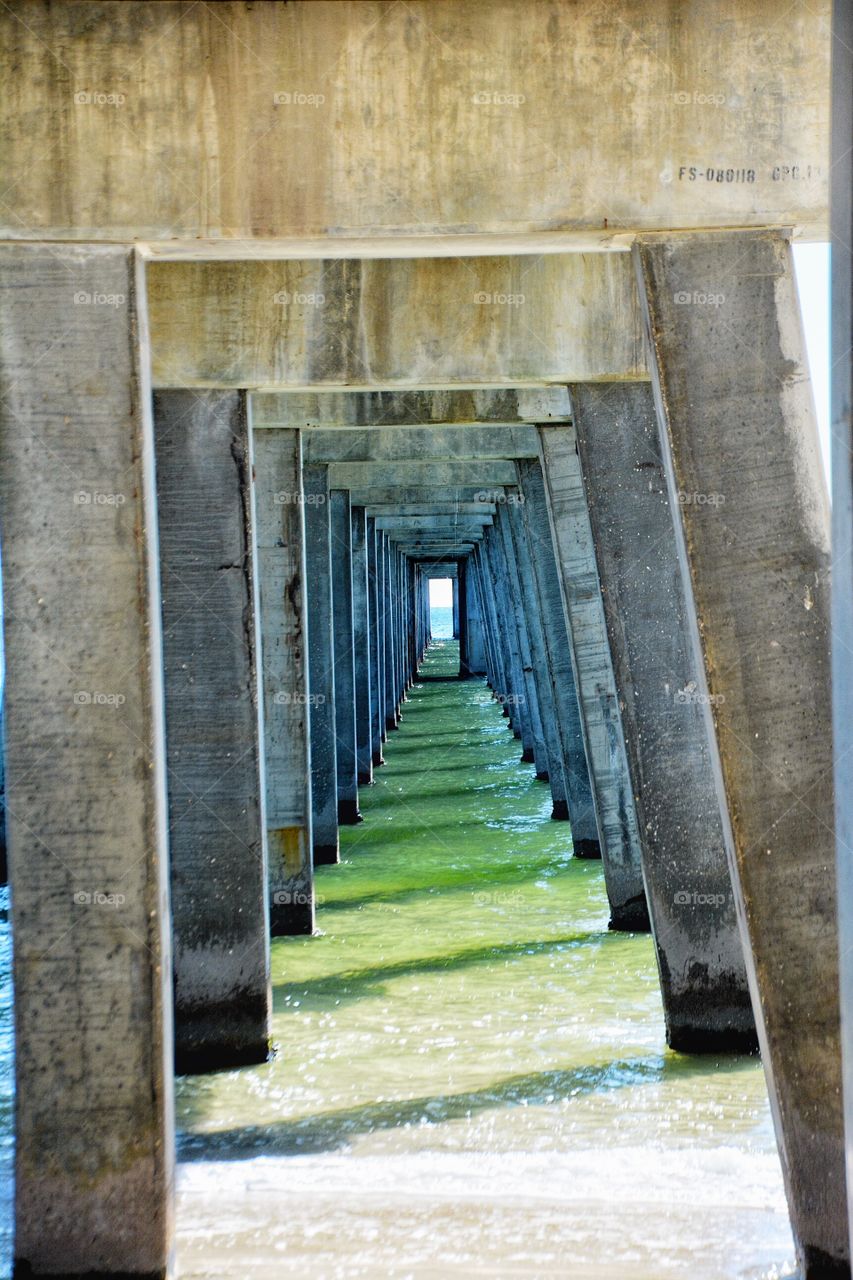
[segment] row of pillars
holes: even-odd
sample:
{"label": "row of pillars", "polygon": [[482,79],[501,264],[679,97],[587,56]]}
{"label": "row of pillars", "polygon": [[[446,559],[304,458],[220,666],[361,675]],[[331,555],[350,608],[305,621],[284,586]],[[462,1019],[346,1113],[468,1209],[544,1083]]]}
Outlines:
{"label": "row of pillars", "polygon": [[[408,531],[302,454],[304,434],[294,427],[252,429],[250,400],[243,392],[150,391],[144,356],[144,276],[132,253],[116,247],[2,246],[0,265],[8,300],[2,331],[4,397],[0,450],[7,658],[6,761],[16,977],[17,1109],[16,1255],[21,1273],[166,1275],[173,1238],[172,1072],[261,1060],[269,1052],[269,936],[314,930],[313,866],[338,860],[338,824],[359,821],[358,789],[370,783],[428,641],[427,578],[450,559],[457,570],[461,674],[484,672],[528,760],[551,789],[554,818],[567,819],[576,856],[602,858],[613,928],[653,929],[669,1044],[686,1052],[762,1047],[798,1252],[807,1276],[847,1273],[836,937],[829,673],[828,520],[788,241],[772,232],[646,237],[634,248],[653,383],[573,386],[573,421],[538,425],[536,457],[508,453],[513,478],[497,486],[480,519]],[[69,289],[127,298],[124,312],[60,306]],[[725,293],[726,311],[683,301]]]}

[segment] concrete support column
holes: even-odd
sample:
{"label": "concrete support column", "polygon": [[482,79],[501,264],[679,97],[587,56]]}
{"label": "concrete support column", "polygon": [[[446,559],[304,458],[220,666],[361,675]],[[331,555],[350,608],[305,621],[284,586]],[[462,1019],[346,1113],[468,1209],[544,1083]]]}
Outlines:
{"label": "concrete support column", "polygon": [[460,678],[465,679],[470,677],[471,673],[469,662],[469,633],[467,578],[467,559],[463,557],[457,561],[457,589],[459,616],[460,672]]}
{"label": "concrete support column", "polygon": [[483,615],[480,601],[475,557],[473,552],[466,563],[466,606],[467,628],[467,661],[469,670],[472,675],[481,676],[486,672],[485,641]]}
{"label": "concrete support column", "polygon": [[538,776],[547,775],[549,765],[534,673],[528,622],[524,610],[518,560],[516,556],[509,524],[510,516],[504,504],[495,515],[495,526],[504,546],[504,556],[509,582],[509,597],[514,617],[514,623],[518,637],[525,703],[529,725],[530,743],[523,753],[521,759],[523,763],[534,763]]}
{"label": "concrete support column", "polygon": [[636,917],[635,927],[648,927],[640,845],[633,797],[592,536],[573,427],[540,428],[544,488],[561,587],[570,650],[596,811],[606,880],[616,903],[632,904],[625,914],[629,923]]}
{"label": "concrete support column", "polygon": [[[749,1050],[755,1046],[755,1028],[725,849],[725,839],[687,617],[651,388],[647,383],[574,386],[572,394],[577,441],[603,592],[603,601],[636,806],[647,898],[655,942],[669,1047],[686,1053]],[[544,429],[546,458],[561,446],[548,427]]]}
{"label": "concrete support column", "polygon": [[533,747],[528,729],[526,742],[523,728],[527,728],[524,703],[525,697],[517,630],[514,624],[515,610],[508,591],[507,572],[502,545],[499,541],[497,530],[492,526],[486,530],[482,545],[484,559],[490,578],[494,603],[494,616],[497,641],[502,653],[503,679],[504,688],[498,691],[499,700],[516,738],[522,740],[524,753]]}
{"label": "concrete support column", "polygon": [[851,337],[853,330],[853,156],[850,145],[853,122],[853,6],[837,0],[833,9],[832,76],[831,252],[831,396],[834,577],[832,595],[835,770],[836,835],[844,1085],[846,1124],[848,1206],[853,1231],[853,792],[849,786],[853,741],[853,522],[853,372],[851,365]]}
{"label": "concrete support column", "polygon": [[848,1274],[848,1247],[841,1092],[829,651],[829,518],[789,241],[776,232],[717,232],[676,238],[642,237],[635,249],[671,504],[681,514],[676,526],[679,555],[691,604],[691,634],[726,828],[727,844],[759,1035],[801,1267],[807,1277]]}
{"label": "concrete support column", "polygon": [[303,487],[305,506],[306,571],[310,589],[307,593],[309,671],[309,726],[312,794],[312,836],[314,865],[330,865],[339,862],[339,847],[337,785],[336,702],[333,623],[331,527],[327,465],[306,465],[303,470]]}
{"label": "concrete support column", "polygon": [[382,563],[382,579],[381,624],[384,636],[385,723],[386,732],[398,729],[397,701],[395,671],[395,647],[396,639],[394,623],[395,594],[391,545],[387,536],[383,532],[380,536],[380,551]]}
{"label": "concrete support column", "polygon": [[364,506],[353,506],[351,510],[352,518],[352,557],[353,625],[355,672],[355,693],[358,781],[359,785],[371,785],[373,780],[372,745],[373,723],[371,677],[370,597],[368,571],[367,526]]}
{"label": "concrete support column", "polygon": [[460,635],[460,600],[459,581],[457,577],[452,580],[452,630],[454,639],[458,639]]}
{"label": "concrete support column", "polygon": [[309,692],[305,590],[306,582],[301,450],[299,432],[291,429],[271,428],[257,431],[254,436],[263,701],[271,936],[313,933],[314,923],[311,781],[308,708]]}
{"label": "concrete support column", "polygon": [[385,722],[384,689],[384,629],[380,629],[380,561],[377,555],[378,532],[373,518],[367,517],[367,526],[369,618],[371,692],[372,762],[374,768],[385,764],[381,746],[385,738],[383,726]]}
{"label": "concrete support column", "polygon": [[[16,1112],[15,1265],[20,1274],[163,1276],[173,1250],[173,1158],[171,969],[160,607],[153,439],[147,366],[139,348],[146,336],[144,273],[133,252],[119,246],[1,245],[0,278],[4,300],[0,331],[0,515],[3,533],[6,791],[15,963]],[[95,297],[113,298],[114,305],[96,305]]]}
{"label": "concrete support column", "polygon": [[250,440],[243,392],[165,391],[154,396],[166,711],[174,974],[175,1061],[178,1072],[218,1069],[267,1059],[271,1008],[265,817],[259,707]]}
{"label": "concrete support column", "polygon": [[[589,774],[564,605],[553,545],[540,463],[534,459],[518,462],[521,522],[524,532],[538,611],[542,625],[545,666],[552,693],[556,725],[561,752],[573,842],[578,856],[597,856],[603,852]],[[644,900],[638,900],[635,885],[611,879],[607,884],[612,927],[641,927],[645,913]]]}
{"label": "concrete support column", "polygon": [[337,745],[337,791],[339,823],[348,825],[361,822],[358,800],[358,781],[353,604],[353,574],[352,515],[349,490],[332,490],[330,494],[333,624],[335,676],[335,718]]}

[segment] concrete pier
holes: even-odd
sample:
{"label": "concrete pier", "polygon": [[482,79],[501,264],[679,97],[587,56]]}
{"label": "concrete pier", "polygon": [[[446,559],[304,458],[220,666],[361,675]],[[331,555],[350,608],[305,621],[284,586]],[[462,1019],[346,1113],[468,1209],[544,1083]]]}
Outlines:
{"label": "concrete pier", "polygon": [[365,508],[353,504],[351,508],[352,518],[352,559],[353,621],[358,780],[359,785],[370,785],[373,780],[373,728],[370,621],[370,591],[368,569],[367,526]]}
{"label": "concrete pier", "polygon": [[[6,789],[15,961],[16,1152],[14,1257],[17,1274],[164,1276],[172,1251],[173,1182],[171,969],[158,545],[150,389],[138,339],[145,312],[144,283],[134,252],[118,246],[5,245],[0,248],[0,277],[5,300],[0,327],[0,511],[3,533]],[[113,298],[113,305],[93,305],[99,296]]]}
{"label": "concrete pier", "polygon": [[806,1276],[846,1275],[849,1261],[841,1090],[829,649],[829,512],[821,464],[789,243],[781,232],[731,232],[641,239],[633,252],[647,315],[648,339],[671,507],[681,513],[676,525],[681,565],[692,596],[691,631],[721,802],[727,814],[727,849],[747,960],[752,998],[800,1261]]}
{"label": "concrete pier", "polygon": [[384,627],[380,629],[381,571],[381,558],[377,554],[377,532],[374,518],[368,517],[366,523],[366,534],[368,577],[368,627],[370,651],[371,705],[371,754],[373,768],[385,765],[381,747],[384,740],[385,709],[384,690]]}
{"label": "concrete pier", "polygon": [[[577,444],[601,580],[608,586],[602,597],[638,818],[645,884],[660,977],[668,1044],[681,1052],[724,1052],[754,1049],[757,1041],[725,847],[725,837],[686,610],[651,386],[638,383],[606,386],[575,385],[571,388]],[[559,448],[560,428],[543,428],[546,460]],[[563,444],[575,456],[575,440]]]}
{"label": "concrete pier", "polygon": [[266,842],[260,733],[250,444],[245,397],[237,392],[171,392],[156,393],[154,409],[164,652],[174,981],[175,1061],[178,1072],[218,1069],[265,1060],[269,1051],[270,993]]}
{"label": "concrete pier", "polygon": [[331,530],[335,703],[335,729],[337,744],[337,794],[338,822],[343,825],[350,825],[361,821],[358,799],[358,763],[357,740],[356,673],[353,607],[353,564],[352,513],[349,491],[333,490],[329,494]]}
{"label": "concrete pier", "polygon": [[534,763],[539,777],[548,773],[549,763],[542,723],[530,639],[530,627],[524,608],[524,595],[520,580],[520,571],[513,543],[508,509],[505,505],[500,508],[496,518],[496,528],[503,545],[508,582],[508,593],[513,615],[513,621],[518,639],[520,664],[524,691],[524,703],[529,739],[524,745],[521,760],[525,763]]}
{"label": "concrete pier", "polygon": [[261,644],[271,936],[313,933],[314,925],[311,780],[309,742],[309,687],[305,593],[306,581],[301,449],[298,431],[288,429],[273,429],[255,433],[254,441],[257,541],[260,593]]}
{"label": "concrete pier", "polygon": [[324,465],[308,465],[303,467],[303,480],[306,575],[310,587],[306,594],[308,629],[309,685],[308,719],[310,743],[312,810],[312,853],[314,865],[327,865],[339,862],[335,665],[333,622],[331,525],[329,497],[328,467]]}

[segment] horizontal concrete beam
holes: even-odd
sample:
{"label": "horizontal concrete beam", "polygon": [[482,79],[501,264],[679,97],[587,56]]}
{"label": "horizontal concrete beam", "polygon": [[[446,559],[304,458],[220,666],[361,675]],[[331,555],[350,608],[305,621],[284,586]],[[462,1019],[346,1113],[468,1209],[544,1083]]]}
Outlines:
{"label": "horizontal concrete beam", "polygon": [[330,466],[329,487],[363,491],[373,488],[384,490],[398,486],[402,488],[429,485],[439,492],[444,491],[444,501],[452,499],[455,486],[476,487],[475,491],[485,493],[496,487],[512,484],[515,480],[515,465],[508,461],[487,461],[483,463],[447,461],[416,462],[415,461],[380,463],[359,462],[351,463],[335,463]]}
{"label": "horizontal concrete beam", "polygon": [[313,388],[494,387],[647,378],[638,297],[628,254],[566,254],[551,256],[353,261],[150,262],[147,269],[152,348],[152,373],[155,387],[217,387],[269,391]]}
{"label": "horizontal concrete beam", "polygon": [[389,426],[461,425],[479,423],[539,423],[571,420],[571,410],[567,388],[560,386],[544,388],[514,388],[494,390],[339,392],[302,393],[298,392],[256,393],[252,397],[253,426],[339,428]]}
{"label": "horizontal concrete beam", "polygon": [[492,515],[477,515],[465,517],[459,517],[455,515],[440,515],[438,516],[378,516],[375,522],[378,529],[399,534],[411,533],[425,531],[443,536],[445,532],[458,536],[462,536],[469,531],[474,532],[493,523]]}
{"label": "horizontal concrete beam", "polygon": [[430,517],[440,515],[460,516],[464,517],[474,515],[493,516],[497,508],[494,503],[467,502],[463,503],[388,503],[366,505],[367,515],[379,517],[388,516],[426,516]]}
{"label": "horizontal concrete beam", "polygon": [[485,485],[454,485],[450,490],[445,484],[435,485],[426,483],[417,485],[359,488],[351,490],[351,502],[353,506],[372,507],[386,503],[401,504],[425,504],[432,510],[443,504],[449,504],[454,507],[458,504],[476,504],[478,509],[489,510],[495,503],[504,499],[504,486],[495,484]]}
{"label": "horizontal concrete beam", "polygon": [[307,429],[303,435],[303,456],[306,463],[448,459],[457,458],[462,460],[538,458],[538,432],[534,425],[449,425],[406,428],[377,426],[360,429]]}
{"label": "horizontal concrete beam", "polygon": [[175,2],[45,4],[16,2],[2,6],[0,77],[13,91],[3,96],[4,168],[16,178],[3,197],[5,234],[14,238],[153,240],[173,254],[188,240],[191,252],[214,252],[216,241],[335,236],[384,237],[549,232],[589,245],[643,229],[794,224],[825,237],[829,90],[829,3],[821,0],[769,15],[767,0],[712,0],[686,12],[668,0],[614,0],[607,4],[495,0],[470,6],[411,0],[406,5],[289,3],[193,5]]}

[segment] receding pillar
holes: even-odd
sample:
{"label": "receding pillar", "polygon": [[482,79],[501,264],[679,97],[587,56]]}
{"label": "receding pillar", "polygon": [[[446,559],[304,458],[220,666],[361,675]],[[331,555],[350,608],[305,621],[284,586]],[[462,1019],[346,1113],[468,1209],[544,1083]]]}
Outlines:
{"label": "receding pillar", "polygon": [[662,460],[652,390],[648,383],[574,386],[572,390],[575,428],[542,428],[547,463],[567,449],[575,459],[575,432],[603,592],[602,596],[637,812],[646,888],[660,976],[668,1045],[683,1052],[752,1051],[757,1040],[725,849],[725,839],[689,627]]}
{"label": "receding pillar", "polygon": [[378,535],[382,567],[382,592],[380,602],[381,615],[380,619],[384,640],[385,730],[390,732],[399,728],[396,690],[395,667],[394,594],[395,593],[391,547],[387,535],[383,532]]}
{"label": "receding pillar", "polygon": [[371,785],[373,780],[372,745],[373,722],[372,699],[370,623],[370,590],[368,573],[367,526],[364,506],[352,506],[352,561],[353,621],[358,781],[359,785]]}
{"label": "receding pillar", "polygon": [[331,522],[329,499],[328,466],[310,465],[303,468],[303,484],[307,582],[311,585],[307,593],[309,672],[309,722],[312,798],[312,836],[314,865],[329,865],[339,862],[336,719],[335,657],[333,629]]}
{"label": "receding pillar", "polygon": [[349,491],[333,490],[329,494],[331,527],[333,628],[335,673],[335,717],[337,744],[337,796],[338,822],[348,825],[362,821],[358,801],[358,778],[353,611],[353,570],[352,515]]}
{"label": "receding pillar", "polygon": [[165,1277],[173,1240],[172,1026],[166,797],[156,503],[149,382],[138,339],[145,326],[144,273],[133,252],[119,246],[9,245],[0,246],[0,280],[4,297],[0,334],[0,476],[6,676],[6,783],[15,959],[16,1087],[15,1266],[19,1275]]}
{"label": "receding pillar", "polygon": [[691,636],[715,767],[759,1036],[800,1262],[807,1278],[849,1274],[841,1090],[829,649],[829,519],[789,241],[769,230],[642,238],[635,249],[672,509],[681,512],[676,524],[678,551],[691,600]]}
{"label": "receding pillar", "polygon": [[377,532],[374,519],[368,517],[366,523],[366,533],[368,576],[368,628],[370,652],[371,745],[372,767],[379,767],[385,764],[382,752],[384,717],[384,656],[383,631],[379,627],[380,607],[379,563],[377,557]]}
{"label": "receding pillar", "polygon": [[266,1059],[269,1051],[270,987],[266,857],[255,623],[256,618],[250,444],[244,394],[238,392],[170,391],[155,394],[154,407],[166,711],[175,1018],[175,1062],[178,1072],[213,1070]]}
{"label": "receding pillar", "polygon": [[[526,537],[538,610],[542,624],[545,664],[552,691],[557,730],[562,756],[573,841],[578,856],[597,856],[602,850],[587,761],[567,625],[547,509],[541,468],[538,461],[522,460],[517,463],[521,502],[522,524]],[[612,877],[607,883],[612,927],[641,927],[646,907],[634,884]]]}
{"label": "receding pillar", "polygon": [[258,571],[261,627],[260,648],[263,694],[267,824],[271,936],[313,933],[314,924],[311,787],[308,708],[309,690],[305,603],[306,582],[301,451],[297,430],[273,428],[254,433],[254,444]]}
{"label": "receding pillar", "polygon": [[531,650],[528,621],[524,609],[519,567],[509,525],[510,519],[506,506],[502,506],[495,517],[495,526],[504,546],[504,556],[509,582],[509,599],[513,614],[512,622],[517,631],[530,739],[523,752],[521,759],[523,763],[534,763],[538,777],[548,774],[549,762],[545,743]]}
{"label": "receding pillar", "polygon": [[832,67],[831,240],[831,410],[834,577],[832,595],[835,788],[841,1007],[849,1217],[853,1225],[853,790],[850,786],[850,762],[853,757],[853,502],[853,296],[853,154],[850,143],[853,136],[853,7],[842,0],[836,0],[833,12]]}

